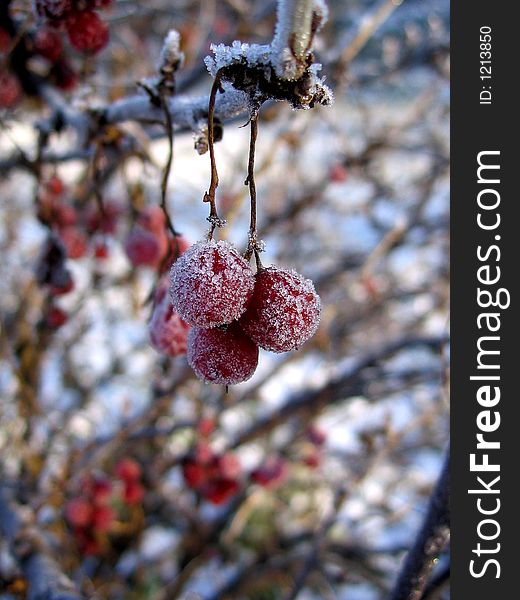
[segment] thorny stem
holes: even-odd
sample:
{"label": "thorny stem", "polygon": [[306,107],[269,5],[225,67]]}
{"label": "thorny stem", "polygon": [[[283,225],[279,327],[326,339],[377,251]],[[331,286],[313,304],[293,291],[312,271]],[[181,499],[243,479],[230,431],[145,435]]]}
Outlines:
{"label": "thorny stem", "polygon": [[211,178],[209,190],[204,194],[204,202],[210,202],[210,213],[208,220],[211,224],[211,228],[208,237],[211,241],[214,231],[217,226],[221,226],[225,223],[219,219],[217,210],[215,196],[219,181],[215,158],[214,145],[214,116],[216,96],[217,92],[222,91],[221,82],[222,74],[219,70],[215,76],[210,95],[208,109],[208,147],[210,156],[211,168]]}

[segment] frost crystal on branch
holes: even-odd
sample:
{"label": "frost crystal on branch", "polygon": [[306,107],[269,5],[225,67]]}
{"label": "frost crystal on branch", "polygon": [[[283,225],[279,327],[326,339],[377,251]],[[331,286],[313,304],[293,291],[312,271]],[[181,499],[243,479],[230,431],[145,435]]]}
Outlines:
{"label": "frost crystal on branch", "polygon": [[171,29],[165,39],[158,62],[158,71],[162,74],[172,73],[182,66],[184,59],[184,54],[180,49],[180,45],[181,39],[178,31]]}

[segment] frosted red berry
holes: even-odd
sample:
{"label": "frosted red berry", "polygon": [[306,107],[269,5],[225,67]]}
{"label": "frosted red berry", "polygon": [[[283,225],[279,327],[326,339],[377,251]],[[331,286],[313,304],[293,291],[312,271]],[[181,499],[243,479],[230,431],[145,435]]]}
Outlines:
{"label": "frosted red berry", "polygon": [[5,70],[0,70],[0,108],[14,108],[20,100],[22,96],[22,89],[18,78],[13,74]]}
{"label": "frosted red berry", "polygon": [[173,264],[170,275],[171,279],[171,295],[174,306],[184,320],[191,325],[207,328],[230,323],[241,316],[252,294],[254,283],[254,276],[246,260],[228,243],[224,241],[216,242],[212,240],[199,242],[193,245]]}
{"label": "frosted red berry", "polygon": [[103,49],[108,43],[109,39],[109,32],[108,27],[100,18],[96,12],[92,11],[82,11],[84,12],[74,13],[68,18],[66,26],[71,45],[79,51],[86,52],[96,53]]}
{"label": "frosted red berry", "polygon": [[194,328],[189,332],[187,359],[198,378],[207,383],[230,385],[237,384],[249,379],[255,371],[258,363],[258,346],[246,336],[237,324],[233,323],[226,330],[217,328],[211,329]]}
{"label": "frosted red berry", "polygon": [[167,293],[165,293],[162,297],[160,302],[155,304],[149,326],[149,335],[150,343],[155,350],[162,354],[173,357],[186,354],[190,326],[182,320],[180,316],[174,308]]}
{"label": "frosted red berry", "polygon": [[56,87],[67,92],[73,90],[76,86],[79,80],[79,76],[68,62],[62,59],[54,64],[51,70],[50,75],[52,78]]}
{"label": "frosted red berry", "polygon": [[37,30],[34,39],[34,46],[37,53],[51,62],[56,62],[61,55],[63,50],[63,46],[60,34],[56,30],[49,27],[42,27]]}
{"label": "frosted red berry", "polygon": [[253,296],[244,315],[240,320],[240,325],[248,336],[262,348],[275,352],[285,352],[298,348],[314,334],[319,324],[321,310],[319,297],[312,282],[294,271],[270,267],[257,272]]}
{"label": "frosted red berry", "polygon": [[93,512],[92,506],[88,501],[81,498],[75,498],[70,500],[69,500],[65,506],[65,516],[70,525],[77,527],[85,527],[90,524],[92,518]]}

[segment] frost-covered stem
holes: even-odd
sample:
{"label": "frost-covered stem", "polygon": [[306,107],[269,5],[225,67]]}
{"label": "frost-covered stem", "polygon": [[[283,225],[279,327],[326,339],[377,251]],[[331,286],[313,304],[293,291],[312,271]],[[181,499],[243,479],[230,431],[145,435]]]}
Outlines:
{"label": "frost-covered stem", "polygon": [[217,71],[211,90],[208,108],[208,147],[210,156],[211,170],[211,179],[209,189],[204,196],[204,202],[210,202],[210,214],[208,218],[211,224],[209,239],[211,239],[215,229],[220,223],[216,206],[216,201],[215,196],[219,181],[214,149],[214,116],[217,91],[221,90],[221,73]]}
{"label": "frost-covered stem", "polygon": [[314,33],[314,14],[316,6],[316,0],[278,0],[276,29],[272,44],[273,55],[275,59],[275,66],[278,76],[287,79],[297,78],[301,74],[305,64],[305,60],[311,47]]}

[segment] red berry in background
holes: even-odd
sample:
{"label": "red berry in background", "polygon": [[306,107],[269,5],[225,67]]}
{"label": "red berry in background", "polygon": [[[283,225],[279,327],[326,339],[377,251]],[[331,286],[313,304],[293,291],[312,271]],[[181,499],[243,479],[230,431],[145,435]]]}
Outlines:
{"label": "red berry in background", "polygon": [[199,422],[197,426],[197,431],[201,436],[206,437],[210,436],[216,428],[215,420],[211,418],[202,418]]}
{"label": "red berry in background", "polygon": [[221,477],[225,479],[235,479],[239,477],[242,473],[242,469],[241,464],[237,456],[231,453],[232,452],[228,452],[218,457],[217,461],[217,465],[218,472]]}
{"label": "red berry in background", "polygon": [[257,273],[253,296],[244,315],[240,320],[240,325],[248,336],[262,348],[275,352],[285,352],[298,348],[314,334],[319,324],[321,310],[319,297],[312,282],[294,271],[281,269],[274,267],[269,267]]}
{"label": "red berry in background", "polygon": [[108,258],[109,254],[109,249],[107,244],[103,241],[99,241],[95,243],[94,248],[94,255],[96,259],[101,260]]}
{"label": "red berry in background", "polygon": [[[156,293],[156,298],[160,297],[159,301],[155,303],[151,319],[149,323],[149,337],[151,346],[158,352],[165,355],[173,357],[186,354],[187,348],[187,343],[190,326],[182,320],[180,316],[174,309],[167,292],[168,284],[167,280],[163,280],[163,282]],[[158,291],[162,291],[161,295]]]}
{"label": "red berry in background", "polygon": [[100,210],[97,205],[92,204],[88,206],[84,214],[84,219],[86,228],[89,233],[93,233],[98,232],[108,234],[112,234],[116,232],[117,221],[123,210],[121,206],[115,202],[110,200],[103,203],[103,210]]}
{"label": "red berry in background", "polygon": [[65,187],[62,180],[56,175],[53,175],[45,185],[46,189],[54,196],[60,196],[65,192]]}
{"label": "red berry in background", "polygon": [[346,181],[348,178],[348,173],[345,167],[341,164],[337,163],[338,164],[333,165],[330,170],[329,175],[330,180],[335,183],[340,183]]}
{"label": "red berry in background", "polygon": [[232,479],[219,479],[209,483],[204,489],[202,493],[205,499],[216,505],[222,504],[230,499],[237,494],[240,488],[238,482]]}
{"label": "red berry in background", "polygon": [[123,499],[125,503],[129,505],[133,505],[137,504],[141,502],[144,496],[144,489],[138,482],[132,481],[126,481],[123,492]]}
{"label": "red berry in background", "polygon": [[306,436],[309,442],[316,446],[322,446],[325,442],[327,438],[326,433],[322,429],[315,425],[310,425],[306,432]]}
{"label": "red berry in background", "polygon": [[93,509],[92,518],[92,528],[100,532],[109,530],[113,523],[115,519],[115,514],[113,509],[110,506],[102,505],[101,506],[97,506]]}
{"label": "red berry in background", "polygon": [[56,306],[51,306],[48,311],[45,319],[46,323],[49,327],[53,329],[57,329],[67,322],[68,318],[67,313],[60,308]]}
{"label": "red berry in background", "polygon": [[125,242],[125,251],[130,261],[134,267],[143,266],[147,266],[154,267],[158,265],[163,255],[163,249],[161,246],[161,238],[154,233],[137,226],[135,226],[128,235]]}
{"label": "red berry in background", "polygon": [[74,289],[74,281],[69,271],[64,269],[62,273],[61,277],[56,276],[53,278],[54,282],[49,289],[49,294],[52,296],[59,296],[64,295],[70,292]]}
{"label": "red berry in background", "polygon": [[36,14],[41,17],[44,17],[51,20],[61,20],[65,18],[72,8],[72,0],[34,0],[34,5]]}
{"label": "red berry in background", "polygon": [[171,279],[170,292],[174,306],[184,320],[191,325],[208,328],[234,321],[243,313],[252,294],[254,283],[254,276],[246,260],[226,241],[200,241],[193,245],[173,264],[170,275]]}
{"label": "red berry in background", "polygon": [[11,38],[8,32],[4,29],[0,27],[0,54],[6,53],[9,51],[11,43]]}
{"label": "red berry in background", "polygon": [[194,458],[197,463],[201,465],[207,466],[214,463],[217,457],[210,445],[207,442],[204,441],[197,443],[194,452]]}
{"label": "red berry in background", "polygon": [[144,228],[155,233],[164,232],[166,225],[166,218],[162,209],[158,206],[146,206],[139,214],[136,220],[139,225]]}
{"label": "red berry in background", "polygon": [[142,472],[141,466],[135,460],[127,458],[121,460],[117,463],[115,472],[118,478],[124,481],[128,481],[133,482],[137,481],[141,478]]}
{"label": "red berry in background", "polygon": [[75,527],[87,527],[91,522],[93,511],[91,504],[83,498],[75,498],[70,500],[66,503],[64,511],[65,513],[65,517],[69,524]]}
{"label": "red berry in background", "polygon": [[63,46],[60,34],[56,30],[49,27],[42,27],[37,30],[34,39],[34,47],[36,52],[51,62],[56,62],[63,52]]}
{"label": "red berry in background", "polygon": [[61,59],[54,64],[50,72],[50,76],[53,80],[56,87],[66,92],[71,91],[75,88],[79,81],[79,77],[78,75],[67,61]]}
{"label": "red berry in background", "polygon": [[13,74],[5,70],[0,70],[0,109],[5,108],[12,108],[18,104],[22,96],[22,89],[18,78]]}
{"label": "red berry in background", "polygon": [[251,377],[256,369],[258,361],[258,347],[243,332],[234,322],[226,330],[220,329],[210,329],[194,328],[189,332],[187,359],[198,378],[207,383],[230,385],[237,384],[247,380]]}
{"label": "red berry in background", "polygon": [[104,477],[97,477],[91,481],[89,485],[93,501],[97,505],[102,505],[108,503],[112,494],[112,485],[110,481]]}
{"label": "red berry in background", "polygon": [[60,230],[60,238],[66,250],[67,256],[71,259],[79,259],[86,255],[87,247],[87,240],[84,234],[76,227],[72,226],[68,226]]}
{"label": "red berry in background", "polygon": [[86,10],[82,12],[74,12],[68,19],[66,25],[67,31],[71,45],[79,51],[86,52],[96,53],[103,49],[108,43],[109,39],[109,31],[108,27],[100,18],[96,12]]}
{"label": "red berry in background", "polygon": [[303,461],[305,465],[312,469],[315,469],[319,467],[321,463],[321,456],[319,452],[315,450],[312,452],[308,453],[304,456]]}
{"label": "red berry in background", "polygon": [[272,489],[284,483],[288,474],[288,467],[286,461],[280,457],[271,456],[260,466],[251,472],[251,479],[260,486]]}
{"label": "red berry in background", "polygon": [[182,471],[184,479],[189,488],[195,489],[201,487],[206,482],[207,478],[206,469],[196,461],[192,456],[184,460],[182,464]]}

